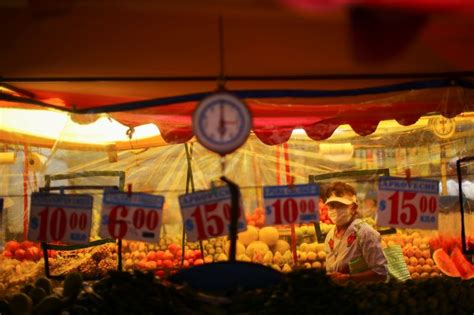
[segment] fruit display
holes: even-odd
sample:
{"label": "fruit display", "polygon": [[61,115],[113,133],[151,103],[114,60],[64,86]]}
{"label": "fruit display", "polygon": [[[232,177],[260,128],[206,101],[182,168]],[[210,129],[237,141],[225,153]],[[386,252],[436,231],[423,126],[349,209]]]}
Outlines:
{"label": "fruit display", "polygon": [[314,243],[302,243],[297,250],[298,262],[300,265],[307,269],[312,268],[321,269],[325,270],[326,258],[326,254],[324,246],[324,243],[312,242]]}
{"label": "fruit display", "polygon": [[263,227],[265,221],[264,210],[265,209],[257,207],[259,208],[255,208],[252,214],[247,213],[245,217],[246,217],[247,226],[248,225],[258,227]]}
{"label": "fruit display", "polygon": [[[10,258],[22,261],[26,260],[31,261],[38,261],[43,258],[43,252],[40,246],[40,243],[35,243],[28,241],[18,242],[14,240],[8,241],[5,245],[5,249],[2,255],[7,258]],[[56,251],[52,250],[48,250],[48,257],[53,257],[56,255]]]}
{"label": "fruit display", "polygon": [[319,203],[320,219],[320,223],[330,224],[334,224],[329,217],[328,212],[328,206],[321,202]]}
{"label": "fruit display", "polygon": [[75,250],[65,251],[58,251],[55,257],[49,259],[50,274],[54,276],[63,276],[75,272],[80,272],[85,278],[90,279],[101,277],[105,275],[110,270],[117,270],[117,246],[114,244],[108,243],[102,245]]}
{"label": "fruit display", "polygon": [[417,232],[413,232],[399,232],[396,234],[385,235],[382,239],[382,247],[389,247],[395,245],[401,245],[403,254],[408,270],[412,279],[423,279],[440,276],[439,267],[434,262],[429,244],[430,238],[429,236],[425,236]]}
{"label": "fruit display", "polygon": [[470,314],[474,311],[474,287],[472,282],[451,278],[444,279],[440,277],[414,281],[367,284],[359,284],[351,282],[344,286],[337,286],[327,277],[324,271],[311,269],[304,269],[287,273],[279,284],[251,290],[232,290],[220,292],[209,292],[157,280],[152,272],[111,272],[99,281],[85,283],[79,273],[69,274],[63,284],[58,287],[47,279],[41,278],[25,286],[10,296],[0,300],[0,313],[5,314],[160,314],[292,314],[297,310],[298,314],[312,314],[316,312],[324,314]]}

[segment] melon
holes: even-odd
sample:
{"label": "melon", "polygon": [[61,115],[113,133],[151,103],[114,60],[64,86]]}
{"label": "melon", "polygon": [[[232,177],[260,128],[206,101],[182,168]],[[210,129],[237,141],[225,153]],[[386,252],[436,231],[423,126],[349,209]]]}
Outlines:
{"label": "melon", "polygon": [[[246,253],[246,249],[244,245],[239,241],[237,241],[236,244],[236,257],[238,257],[245,254]],[[230,252],[230,241],[228,241],[225,246],[225,252],[228,256]]]}
{"label": "melon", "polygon": [[257,252],[263,255],[268,251],[269,251],[269,249],[268,245],[263,242],[259,241],[254,241],[247,246],[246,253],[247,256],[252,257],[254,256],[254,253],[258,253]]}
{"label": "melon", "polygon": [[457,247],[452,250],[451,255],[451,257],[450,255],[451,260],[459,271],[460,275],[463,279],[469,279],[474,278],[474,267],[464,256],[461,251],[458,247]]}
{"label": "melon", "polygon": [[460,274],[456,266],[445,251],[441,248],[438,248],[433,254],[433,259],[436,265],[445,275],[452,277],[460,277]]}
{"label": "melon", "polygon": [[238,233],[238,238],[241,243],[245,246],[247,246],[254,241],[257,241],[259,235],[258,230],[258,229],[250,225],[247,225],[247,230],[243,232]]}
{"label": "melon", "polygon": [[259,240],[265,243],[269,246],[272,246],[276,244],[279,238],[279,234],[277,229],[273,227],[265,227],[260,229],[259,234]]}
{"label": "melon", "polygon": [[278,240],[274,246],[272,248],[273,252],[276,253],[278,252],[279,253],[282,255],[288,250],[290,250],[290,246],[289,243],[283,240]]}

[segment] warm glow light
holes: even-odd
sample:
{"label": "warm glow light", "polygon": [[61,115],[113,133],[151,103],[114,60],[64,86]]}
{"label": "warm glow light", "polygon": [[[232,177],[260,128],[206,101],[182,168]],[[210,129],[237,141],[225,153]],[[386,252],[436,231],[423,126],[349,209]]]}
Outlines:
{"label": "warm glow light", "polygon": [[[78,124],[72,121],[67,113],[45,110],[28,110],[20,109],[0,108],[0,129],[5,131],[45,138],[56,139],[67,142],[97,144],[104,144],[124,141],[128,141],[129,139],[126,133],[129,128],[112,119],[105,117],[101,117],[93,123],[85,125]],[[159,129],[153,124],[147,124],[135,128],[132,140],[137,140],[160,135]]]}

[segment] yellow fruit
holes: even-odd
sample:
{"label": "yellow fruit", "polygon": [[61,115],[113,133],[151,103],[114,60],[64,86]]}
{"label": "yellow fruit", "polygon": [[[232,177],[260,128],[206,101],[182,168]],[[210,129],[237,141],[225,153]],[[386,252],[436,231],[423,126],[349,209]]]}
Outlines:
{"label": "yellow fruit", "polygon": [[310,236],[315,236],[316,234],[315,228],[314,225],[309,226],[307,227],[307,231]]}
{"label": "yellow fruit", "polygon": [[310,269],[312,265],[310,264],[312,263],[307,262],[305,263],[304,263],[303,267],[306,269]]}
{"label": "yellow fruit", "polygon": [[411,274],[415,272],[415,267],[410,265],[408,266],[407,267],[410,274]]}
{"label": "yellow fruit", "polygon": [[410,257],[410,265],[412,266],[416,266],[418,265],[418,261],[416,257]]}
{"label": "yellow fruit", "polygon": [[228,259],[228,257],[223,253],[219,254],[219,255],[216,260],[219,262],[223,261],[227,261]]}
{"label": "yellow fruit", "polygon": [[292,270],[292,269],[289,264],[285,264],[282,269],[282,272],[291,272]]}
{"label": "yellow fruit", "polygon": [[251,243],[255,241],[257,241],[259,234],[258,229],[253,226],[249,225],[247,225],[247,230],[243,232],[238,233],[238,239],[244,246],[248,246]]}
{"label": "yellow fruit", "polygon": [[415,272],[411,274],[412,279],[414,279],[415,280],[420,278],[420,274],[416,272]]}
{"label": "yellow fruit", "polygon": [[429,259],[426,259],[426,264],[430,266],[434,266],[434,262],[431,258],[427,258]]}
{"label": "yellow fruit", "polygon": [[404,260],[407,265],[409,265],[409,258],[406,256],[404,256]]}
{"label": "yellow fruit", "polygon": [[259,240],[265,243],[269,246],[271,246],[276,244],[279,238],[279,234],[277,229],[273,227],[264,227],[260,229],[259,234]]}
{"label": "yellow fruit", "polygon": [[299,251],[298,254],[298,261],[301,262],[305,262],[307,259],[307,253],[305,252]]}
{"label": "yellow fruit", "polygon": [[423,271],[423,267],[421,265],[417,265],[416,267],[415,265],[415,272],[419,273],[420,275]]}
{"label": "yellow fruit", "polygon": [[320,243],[314,242],[316,243],[312,243],[315,244],[315,248],[314,252],[326,251],[325,250],[325,245],[324,243]]}
{"label": "yellow fruit", "polygon": [[240,261],[251,262],[251,259],[246,255],[241,255],[236,259]]}
{"label": "yellow fruit", "polygon": [[307,252],[307,260],[309,261],[313,261],[317,259],[317,254],[314,252]]}
{"label": "yellow fruit", "polygon": [[418,260],[418,264],[421,265],[425,265],[425,259],[423,258],[419,258]]}
{"label": "yellow fruit", "polygon": [[272,268],[280,272],[281,272],[281,268],[278,266],[280,265],[274,264],[270,266],[272,267]]}
{"label": "yellow fruit", "polygon": [[440,274],[436,272],[432,272],[430,275],[430,277],[436,277],[440,276]]}
{"label": "yellow fruit", "polygon": [[281,264],[283,260],[283,257],[281,253],[280,252],[276,252],[274,255],[273,259],[273,263],[278,265],[282,265]]}
{"label": "yellow fruit", "polygon": [[[246,253],[246,249],[244,245],[239,241],[237,241],[236,244],[236,257],[242,255]],[[230,252],[230,241],[228,242],[226,242],[225,248],[225,252],[228,256]]]}
{"label": "yellow fruit", "polygon": [[432,271],[432,267],[430,265],[426,264],[422,266],[423,272],[427,273],[431,273]]}
{"label": "yellow fruit", "polygon": [[429,273],[424,272],[420,275],[420,279],[425,279],[429,278],[430,274],[429,276]]}
{"label": "yellow fruit", "polygon": [[293,264],[293,256],[292,254],[289,250],[285,252],[283,256],[283,261],[288,264]]}
{"label": "yellow fruit", "polygon": [[272,248],[273,252],[276,254],[277,252],[281,254],[284,254],[288,249],[289,251],[290,247],[289,243],[283,240],[278,240],[274,246]]}
{"label": "yellow fruit", "polygon": [[326,258],[326,252],[324,251],[319,251],[317,254],[318,259],[321,260],[325,260]]}
{"label": "yellow fruit", "polygon": [[300,251],[307,252],[309,248],[309,245],[311,244],[303,243],[300,245]]}
{"label": "yellow fruit", "polygon": [[259,241],[252,241],[247,247],[246,251],[246,255],[250,257],[253,257],[256,252],[263,254],[261,255],[263,256],[269,249],[268,245],[266,243]]}
{"label": "yellow fruit", "polygon": [[322,266],[321,262],[317,261],[316,261],[312,263],[312,267],[315,268],[322,268]]}
{"label": "yellow fruit", "polygon": [[271,251],[267,251],[269,252],[266,252],[263,258],[263,263],[266,264],[271,264],[273,261],[273,255]]}

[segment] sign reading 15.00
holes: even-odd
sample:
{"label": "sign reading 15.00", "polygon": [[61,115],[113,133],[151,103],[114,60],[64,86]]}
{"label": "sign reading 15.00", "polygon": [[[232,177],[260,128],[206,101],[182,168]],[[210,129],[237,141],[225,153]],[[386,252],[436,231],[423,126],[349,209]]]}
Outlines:
{"label": "sign reading 15.00", "polygon": [[377,224],[380,226],[387,226],[403,228],[438,229],[438,212],[439,186],[438,181],[421,179],[413,179],[408,182],[405,178],[387,177],[380,177],[378,184],[378,201]]}
{"label": "sign reading 15.00", "polygon": [[43,193],[32,193],[31,200],[30,216],[28,234],[28,239],[32,241],[55,242],[83,244],[88,244],[91,226],[91,217],[93,201],[93,197],[89,195],[79,194],[71,194],[67,195]]}
{"label": "sign reading 15.00", "polygon": [[309,222],[319,222],[319,187],[315,184],[305,184],[307,185],[281,186],[268,186],[264,187],[265,225],[282,225]]}
{"label": "sign reading 15.00", "polygon": [[160,233],[162,218],[162,210],[165,197],[142,193],[130,193],[120,192],[116,190],[105,190],[103,200],[101,222],[99,235],[104,238],[109,238],[133,240],[148,242],[158,242]]}
{"label": "sign reading 15.00", "polygon": [[[231,195],[228,186],[215,189],[188,194],[179,196],[179,202],[183,219],[184,225],[189,241],[194,241],[217,237],[228,234],[230,229],[231,213]],[[238,226],[238,231],[242,231],[246,229],[246,223],[242,209],[241,201],[239,201]]]}

